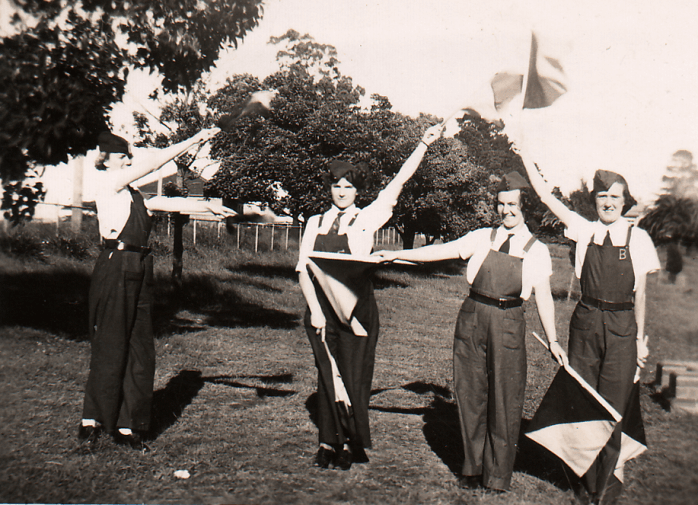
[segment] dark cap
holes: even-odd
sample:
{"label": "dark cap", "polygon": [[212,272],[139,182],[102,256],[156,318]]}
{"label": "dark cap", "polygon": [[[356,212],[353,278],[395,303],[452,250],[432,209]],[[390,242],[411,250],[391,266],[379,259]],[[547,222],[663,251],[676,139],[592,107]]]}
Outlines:
{"label": "dark cap", "polygon": [[357,167],[350,163],[339,160],[332,160],[328,166],[328,172],[322,176],[326,184],[330,185],[339,180],[344,178],[358,189],[362,189],[367,175],[367,167],[365,163],[359,163]]}
{"label": "dark cap", "polygon": [[103,131],[98,138],[98,143],[100,151],[104,153],[123,153],[131,156],[130,147],[128,141],[108,131]]}
{"label": "dark cap", "polygon": [[608,191],[611,186],[616,182],[621,183],[623,187],[624,205],[622,211],[622,216],[637,203],[630,193],[627,182],[620,174],[611,171],[601,170],[597,170],[594,176],[592,195],[595,199],[597,193]]}
{"label": "dark cap", "polygon": [[530,188],[530,186],[526,180],[524,179],[522,175],[515,171],[513,171],[505,175],[499,183],[496,188],[496,193],[507,191],[520,190]]}

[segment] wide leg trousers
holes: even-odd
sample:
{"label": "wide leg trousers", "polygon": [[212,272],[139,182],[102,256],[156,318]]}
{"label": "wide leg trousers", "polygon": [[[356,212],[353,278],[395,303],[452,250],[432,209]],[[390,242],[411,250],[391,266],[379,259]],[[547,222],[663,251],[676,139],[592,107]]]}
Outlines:
{"label": "wide leg trousers", "polygon": [[100,421],[108,433],[113,433],[116,428],[129,428],[146,432],[150,425],[155,365],[155,352],[152,321],[153,283],[153,256],[124,251],[105,250],[99,257],[91,279],[89,302],[91,343],[92,347],[89,376],[86,387],[83,414],[83,418]]}
{"label": "wide leg trousers", "polygon": [[523,406],[526,380],[525,321],[522,306],[503,310],[466,299],[459,313],[455,332],[453,361],[455,390],[459,413],[465,456],[462,472],[465,476],[482,475],[484,486],[501,490],[509,489],[516,453]]}

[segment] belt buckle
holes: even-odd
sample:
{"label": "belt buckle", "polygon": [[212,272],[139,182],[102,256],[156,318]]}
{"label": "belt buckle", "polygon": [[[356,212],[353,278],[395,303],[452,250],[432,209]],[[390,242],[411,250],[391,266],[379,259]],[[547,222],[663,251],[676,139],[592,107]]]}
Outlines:
{"label": "belt buckle", "polygon": [[126,249],[126,244],[123,242],[118,242],[117,245],[116,249],[122,251]]}
{"label": "belt buckle", "polygon": [[505,309],[507,308],[506,303],[507,305],[507,300],[505,299],[499,298],[498,301],[497,307],[500,309]]}

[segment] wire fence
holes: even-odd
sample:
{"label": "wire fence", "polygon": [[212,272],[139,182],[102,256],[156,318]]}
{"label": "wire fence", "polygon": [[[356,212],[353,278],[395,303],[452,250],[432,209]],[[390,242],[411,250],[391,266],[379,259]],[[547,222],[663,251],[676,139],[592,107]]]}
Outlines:
{"label": "wire fence", "polygon": [[[298,224],[284,223],[237,223],[227,224],[222,221],[210,221],[191,219],[185,227],[185,234],[189,236],[194,246],[199,241],[204,240],[208,241],[215,236],[218,241],[227,237],[227,242],[235,248],[255,251],[298,250],[303,232],[303,226]],[[401,243],[399,235],[394,227],[379,229],[374,236],[374,245],[393,245]],[[171,237],[173,224],[169,218],[167,224],[167,235]]]}

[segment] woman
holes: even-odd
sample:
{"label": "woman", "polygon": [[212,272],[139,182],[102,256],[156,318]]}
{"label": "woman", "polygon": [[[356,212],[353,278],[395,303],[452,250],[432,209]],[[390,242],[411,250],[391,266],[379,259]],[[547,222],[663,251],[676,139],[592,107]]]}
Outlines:
{"label": "woman", "polygon": [[[582,296],[571,318],[568,351],[570,365],[620,413],[625,413],[638,366],[643,368],[648,355],[647,340],[645,333],[645,299],[647,274],[660,268],[658,257],[651,239],[645,231],[635,227],[623,216],[635,203],[625,179],[613,171],[597,170],[594,177],[592,194],[599,220],[591,222],[571,210],[555,197],[530,159],[522,153],[522,158],[533,187],[543,202],[565,225],[565,235],[576,243],[575,272],[580,281]],[[586,492],[580,487],[576,491],[583,501],[589,500],[593,503],[614,503],[622,490],[622,483],[614,474],[619,457],[623,422],[616,427],[609,441],[599,455],[596,461],[582,479]]]}
{"label": "woman", "polygon": [[[309,220],[301,243],[297,269],[301,289],[308,305],[305,317],[305,325],[318,368],[318,422],[320,446],[316,456],[317,467],[328,468],[331,464],[346,471],[355,462],[367,462],[363,449],[371,446],[368,409],[379,325],[378,311],[370,278],[354,279],[360,295],[351,319],[360,324],[351,326],[342,323],[309,270],[310,255],[313,251],[346,253],[365,256],[372,251],[374,233],[389,220],[403,187],[417,169],[429,145],[439,137],[444,125],[440,124],[428,129],[417,147],[388,186],[382,190],[374,202],[364,209],[358,209],[354,204],[357,192],[363,188],[366,176],[360,168],[338,160],[332,161],[324,178],[330,190],[333,206],[324,214],[312,216]],[[344,420],[335,407],[335,392],[332,380],[331,364],[325,344],[335,360],[353,408],[353,415],[349,426],[342,424]]]}
{"label": "woman", "polygon": [[141,435],[149,429],[155,365],[155,354],[151,314],[153,298],[153,260],[147,245],[151,224],[150,211],[185,212],[211,212],[223,215],[230,214],[223,206],[180,198],[154,197],[147,200],[130,184],[157,169],[194,145],[206,142],[220,130],[215,128],[203,131],[187,140],[164,149],[140,150],[132,166],[132,154],[127,140],[105,131],[99,137],[99,155],[95,166],[100,171],[99,192],[96,197],[100,233],[105,246],[97,261],[92,276],[89,295],[89,328],[92,347],[90,370],[85,392],[83,416],[77,436],[81,443],[94,444],[103,430],[114,438],[115,442],[140,450],[147,450]]}
{"label": "woman", "polygon": [[468,261],[466,276],[470,291],[459,312],[454,338],[453,362],[455,394],[458,406],[465,456],[459,481],[460,487],[471,488],[483,487],[498,491],[507,491],[511,484],[523,407],[527,371],[523,301],[534,292],[541,323],[548,339],[551,354],[560,365],[566,364],[567,357],[556,339],[554,306],[549,279],[553,271],[548,247],[533,236],[524,222],[522,203],[528,184],[517,171],[504,176],[497,188],[497,212],[502,224],[498,227],[473,230],[457,240],[408,250],[380,251],[376,253],[389,262],[397,259],[424,262],[458,259]]}

